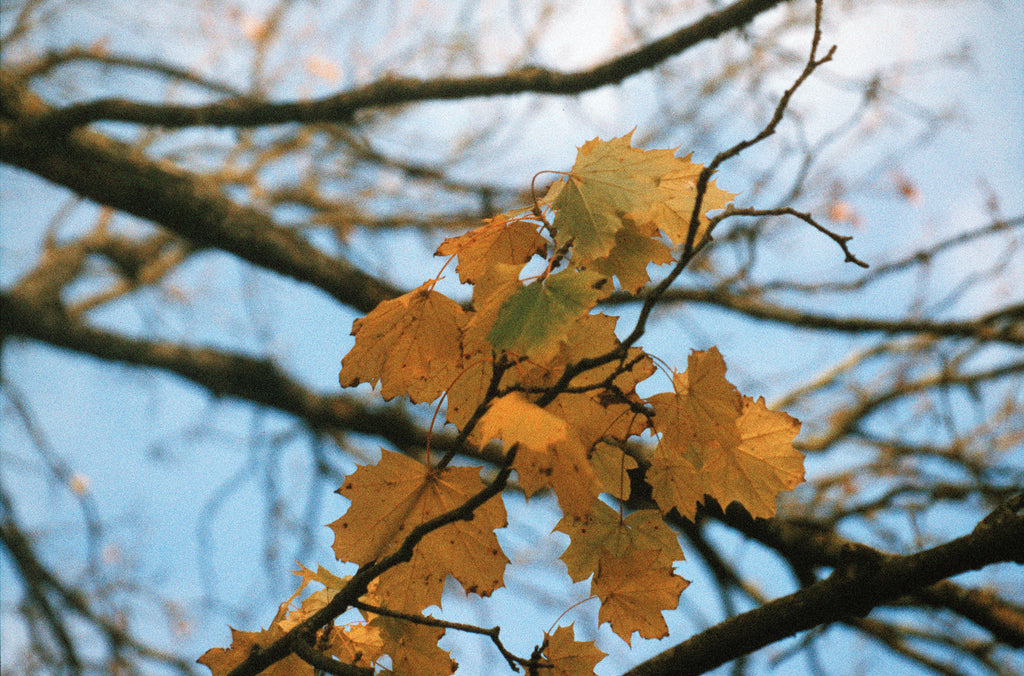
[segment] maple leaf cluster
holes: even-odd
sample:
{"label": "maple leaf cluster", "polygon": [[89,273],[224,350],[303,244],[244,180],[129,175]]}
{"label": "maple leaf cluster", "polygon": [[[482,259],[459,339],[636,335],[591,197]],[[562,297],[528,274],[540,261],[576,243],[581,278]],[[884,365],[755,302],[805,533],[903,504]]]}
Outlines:
{"label": "maple leaf cluster", "polygon": [[[711,496],[724,505],[736,500],[758,518],[774,515],[776,496],[803,481],[803,458],[790,444],[800,429],[798,421],[740,393],[725,379],[725,362],[716,348],[691,353],[686,371],[672,376],[672,391],[642,398],[635,387],[655,373],[654,360],[639,347],[623,344],[616,335],[616,318],[592,311],[617,288],[635,294],[649,282],[648,265],[674,262],[674,248],[700,246],[711,238],[707,212],[723,208],[735,197],[710,183],[697,195],[702,167],[669,151],[633,149],[629,135],[606,142],[595,139],[580,147],[575,166],[529,209],[495,216],[471,232],[443,241],[436,255],[456,258],[459,281],[473,286],[470,310],[433,289],[437,279],[381,305],[353,324],[354,347],[343,359],[339,380],[343,388],[370,382],[386,400],[400,395],[415,403],[446,400],[446,421],[459,430],[458,442],[481,448],[497,439],[527,498],[545,489],[553,492],[564,515],[556,528],[571,538],[562,558],[573,581],[591,580],[592,595],[601,603],[598,618],[628,643],[634,632],[647,639],[668,634],[661,610],[674,609],[688,582],[674,572],[674,562],[684,559],[675,533],[663,519],[672,510],[692,519],[698,503]],[[361,602],[392,615],[363,611],[357,623],[321,628],[315,642],[325,654],[347,663],[368,667],[387,654],[395,673],[450,674],[456,665],[437,643],[445,628],[409,619],[438,604],[448,575],[470,593],[487,596],[502,585],[507,559],[494,534],[508,522],[499,490],[471,513],[428,532],[416,545],[410,558],[387,569],[371,584]],[[433,466],[384,449],[379,464],[359,467],[337,491],[352,502],[346,514],[331,524],[337,559],[366,566],[396,552],[415,528],[459,508],[487,486],[476,467],[449,467],[447,456]],[[313,580],[325,587],[292,609],[290,598],[268,630],[254,634],[234,631],[232,648],[211,650],[201,659],[218,676],[240,662],[252,647],[268,645],[325,604],[347,582],[322,569],[315,574],[303,568],[301,589]],[[589,674],[604,654],[588,642],[575,642],[571,628],[562,627],[545,638],[534,658],[557,674]],[[625,514],[608,503],[629,499],[631,473],[642,469],[657,508]],[[313,667],[293,656],[276,664],[282,673],[312,673]],[[631,441],[647,432],[659,439],[652,452]]]}

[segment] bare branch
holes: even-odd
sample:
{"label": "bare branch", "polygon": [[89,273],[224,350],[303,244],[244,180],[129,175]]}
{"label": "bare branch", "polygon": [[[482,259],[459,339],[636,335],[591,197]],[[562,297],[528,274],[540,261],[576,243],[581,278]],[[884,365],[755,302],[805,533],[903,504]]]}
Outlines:
{"label": "bare branch", "polygon": [[[96,133],[84,131],[59,139],[36,136],[13,124],[0,122],[0,161],[26,169],[94,201],[157,223],[199,246],[220,248],[252,263],[314,285],[345,304],[367,313],[380,302],[401,295],[401,291],[338,259],[326,255],[295,232],[280,226],[267,214],[255,208],[238,205],[223,195],[217,186],[189,172],[147,158],[126,145]],[[0,97],[6,110],[20,112],[43,105],[37,98],[5,82],[0,82]]]}
{"label": "bare branch", "polygon": [[969,534],[939,546],[906,556],[889,555],[861,545],[846,551],[846,565],[836,570],[829,578],[716,625],[626,672],[626,676],[652,676],[656,674],[691,675],[701,674],[753,651],[804,630],[846,618],[866,615],[871,609],[957,574],[1008,561],[1024,563],[1024,515],[1019,513],[1024,506],[1024,493],[996,508]]}
{"label": "bare branch", "polygon": [[617,83],[648,70],[698,44],[744,26],[760,14],[780,4],[784,0],[740,0],[661,39],[587,70],[565,73],[537,68],[528,68],[501,75],[423,80],[404,78],[387,78],[355,90],[308,102],[269,103],[238,98],[203,106],[147,105],[120,99],[109,99],[74,105],[45,114],[33,123],[52,132],[65,133],[76,127],[100,120],[114,120],[172,128],[191,126],[218,126],[249,127],[298,122],[347,122],[358,110],[394,106],[417,101],[458,99],[486,96],[508,96],[527,92],[570,95]]}

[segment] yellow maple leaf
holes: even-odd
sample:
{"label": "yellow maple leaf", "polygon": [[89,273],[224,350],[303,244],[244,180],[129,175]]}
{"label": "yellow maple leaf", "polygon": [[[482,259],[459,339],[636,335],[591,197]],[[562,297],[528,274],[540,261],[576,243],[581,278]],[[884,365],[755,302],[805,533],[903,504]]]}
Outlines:
{"label": "yellow maple leaf", "polygon": [[655,408],[655,424],[662,436],[652,456],[646,480],[652,487],[652,495],[663,512],[675,507],[683,517],[694,518],[696,503],[707,493],[724,505],[738,500],[753,516],[774,516],[777,493],[791,489],[803,480],[802,455],[791,446],[799,428],[799,422],[785,413],[769,411],[763,401],[741,396],[725,378],[725,364],[716,348],[706,351],[691,353],[687,371],[674,377],[674,393],[658,394],[647,400]]}
{"label": "yellow maple leaf", "polygon": [[576,161],[565,183],[558,188],[552,203],[557,212],[553,225],[557,232],[555,242],[560,246],[573,239],[573,260],[577,266],[584,266],[597,259],[606,257],[615,245],[617,232],[624,226],[621,214],[648,208],[653,201],[661,198],[657,188],[660,177],[677,168],[674,150],[642,150],[631,147],[631,133],[609,141],[591,140],[579,148]]}
{"label": "yellow maple leaf", "polygon": [[423,625],[401,619],[383,616],[378,616],[372,620],[369,626],[379,630],[383,639],[382,652],[390,656],[392,661],[391,673],[397,676],[444,676],[454,673],[458,665],[447,652],[437,645],[446,632],[443,628]]}
{"label": "yellow maple leaf", "polygon": [[[485,398],[493,376],[492,349],[488,343],[473,345],[467,341],[464,345],[463,363],[460,373],[447,392],[446,421],[462,430]],[[479,443],[480,436],[478,427],[474,429],[469,441]]]}
{"label": "yellow maple leaf", "polygon": [[620,289],[637,294],[651,279],[646,270],[649,263],[659,265],[673,261],[672,250],[660,241],[641,231],[633,223],[628,223],[616,232],[615,243],[607,256],[594,260],[589,266],[605,275],[614,276],[619,280]]}
{"label": "yellow maple leaf", "polygon": [[[518,277],[524,265],[502,264],[495,264],[475,284],[472,298],[473,310],[466,327],[464,345],[491,353],[491,343],[485,338],[491,330],[505,301],[523,286]],[[464,347],[464,354],[470,347]]]}
{"label": "yellow maple leaf", "polygon": [[564,516],[557,525],[555,529],[570,535],[570,545],[560,557],[566,565],[570,577],[577,582],[582,581],[615,558],[628,558],[637,550],[657,551],[658,555],[654,560],[654,565],[669,565],[684,558],[676,533],[665,524],[658,510],[640,510],[622,518],[616,510],[601,501],[594,501],[590,511],[582,517]]}
{"label": "yellow maple leaf", "polygon": [[355,345],[343,360],[338,380],[343,388],[363,382],[382,385],[381,394],[385,400],[404,394],[414,403],[434,400],[444,392],[459,373],[462,362],[461,338],[468,317],[457,303],[430,288],[430,281],[416,289],[395,299],[382,302],[370,314],[354,321],[352,333],[356,338]]}
{"label": "yellow maple leaf", "polygon": [[594,673],[594,668],[607,654],[597,648],[593,641],[576,641],[573,625],[560,627],[551,635],[545,634],[545,640],[543,653],[551,668],[543,671],[552,676],[586,676]]}
{"label": "yellow maple leaf", "polygon": [[[676,164],[675,168],[662,174],[658,180],[658,196],[647,208],[631,211],[625,214],[626,219],[642,227],[654,227],[661,231],[677,246],[683,245],[687,238],[697,193],[697,181],[704,166],[690,162],[692,154],[682,158],[673,158]],[[702,200],[699,222],[693,241],[695,245],[703,238],[709,222],[707,212],[723,208],[737,196],[719,188],[710,180]]]}
{"label": "yellow maple leaf", "polygon": [[332,627],[327,643],[329,653],[343,663],[368,668],[382,655],[384,640],[379,628],[361,624],[356,624],[345,627]]}
{"label": "yellow maple leaf", "polygon": [[550,486],[558,498],[560,507],[568,514],[585,514],[602,488],[586,456],[586,450],[561,418],[527,400],[521,393],[514,392],[495,400],[480,420],[479,427],[481,438],[485,441],[494,438],[500,439],[509,447],[518,443],[519,449],[513,463],[525,494],[529,497],[542,488]]}
{"label": "yellow maple leaf", "polygon": [[659,564],[660,552],[652,550],[635,550],[628,556],[605,559],[600,562],[600,568],[592,583],[592,592],[601,599],[599,618],[600,623],[609,622],[613,631],[629,644],[632,635],[635,630],[644,638],[662,638],[668,634],[668,628],[660,611],[677,608],[680,594],[690,583],[673,573],[671,564]]}
{"label": "yellow maple leaf", "polygon": [[741,411],[741,396],[734,386],[725,379],[725,363],[718,349],[712,346],[707,352],[693,351],[689,357],[688,370],[673,377],[674,392],[654,395],[647,400],[655,409],[655,425],[662,438],[662,443],[680,452],[697,467],[702,466],[707,456],[719,448],[735,446],[739,440],[736,423]]}
{"label": "yellow maple leaf", "polygon": [[[315,572],[299,564],[299,571],[291,571],[302,578],[302,582],[292,595],[280,606],[278,615],[283,617],[276,624],[287,632],[321,609],[343,588],[350,578],[336,576],[321,566]],[[297,598],[310,582],[319,582],[324,588],[316,591],[304,599],[298,609],[288,611],[290,604]]]}
{"label": "yellow maple leaf", "polygon": [[673,507],[683,516],[692,520],[696,514],[696,505],[704,499],[704,486],[695,466],[681,453],[667,446],[659,443],[651,458],[651,463],[645,475],[645,480],[652,488],[652,496],[662,512],[668,513]]}
{"label": "yellow maple leaf", "polygon": [[783,412],[768,410],[763,399],[755,400],[744,396],[742,413],[737,423],[741,441],[737,446],[712,455],[701,469],[701,479],[707,493],[724,505],[734,501],[740,502],[753,516],[767,518],[775,515],[777,494],[794,488],[804,480],[803,455],[792,447],[792,442],[800,430],[800,422]]}
{"label": "yellow maple leaf", "polygon": [[447,256],[458,255],[457,272],[462,283],[474,283],[483,276],[496,264],[521,264],[526,262],[535,254],[542,254],[546,251],[547,241],[536,232],[537,225],[528,222],[518,221],[509,222],[507,215],[499,215],[487,220],[484,225],[460,236],[445,239],[436,251],[435,255]]}
{"label": "yellow maple leaf", "polygon": [[[285,635],[285,631],[275,623],[268,629],[258,632],[245,632],[231,628],[232,642],[230,648],[213,648],[205,652],[197,661],[210,669],[213,676],[223,676],[239,665],[255,650],[266,647],[278,639]],[[260,676],[314,676],[314,668],[296,655],[291,655],[260,672]]]}
{"label": "yellow maple leaf", "polygon": [[[344,516],[328,525],[335,532],[334,550],[339,560],[365,564],[395,551],[413,528],[462,504],[484,487],[476,467],[448,467],[442,470],[431,469],[400,454],[382,450],[381,461],[376,465],[359,467],[337,492],[353,501]],[[386,573],[392,579],[408,581],[413,571],[420,583],[398,588],[382,583],[379,588],[382,597],[389,605],[401,602],[402,607],[393,609],[414,612],[439,602],[446,575],[452,575],[467,591],[485,596],[502,584],[503,572],[508,560],[502,552],[494,531],[506,525],[506,513],[501,497],[495,497],[476,509],[472,520],[448,524],[426,535],[416,547],[411,561],[400,564]]]}
{"label": "yellow maple leaf", "polygon": [[599,442],[595,446],[590,458],[591,464],[605,492],[622,501],[627,501],[631,493],[631,487],[630,478],[627,472],[638,467],[638,461],[619,448],[606,442]]}
{"label": "yellow maple leaf", "polygon": [[[634,413],[625,401],[608,397],[604,388],[596,387],[590,391],[561,394],[544,409],[564,421],[589,455],[597,442],[603,439],[626,440],[629,436],[641,434],[647,426],[647,418]],[[619,345],[614,329],[617,318],[601,314],[579,317],[567,334],[567,338],[556,354],[546,361],[522,364],[506,372],[501,386],[507,387],[516,384],[533,388],[549,387],[557,382],[567,366],[580,360],[606,354]],[[636,384],[654,373],[653,361],[637,347],[627,353],[626,362],[632,365],[612,380],[615,387],[629,400],[639,403],[639,398],[634,393]],[[584,372],[572,380],[572,387],[599,386],[616,371],[618,363],[612,362]]]}
{"label": "yellow maple leaf", "polygon": [[492,439],[501,439],[508,448],[516,444],[530,452],[543,454],[556,444],[567,439],[568,427],[565,421],[527,400],[525,396],[518,392],[512,392],[493,401],[487,411],[481,418],[478,425],[482,438],[486,441]]}

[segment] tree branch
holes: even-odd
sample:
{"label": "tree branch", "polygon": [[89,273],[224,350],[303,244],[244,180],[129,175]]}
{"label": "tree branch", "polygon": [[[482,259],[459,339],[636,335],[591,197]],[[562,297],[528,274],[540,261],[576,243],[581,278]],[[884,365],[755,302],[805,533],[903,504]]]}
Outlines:
{"label": "tree branch", "polygon": [[[721,289],[670,289],[661,296],[661,303],[680,302],[691,302],[723,308],[754,318],[807,329],[852,333],[880,332],[894,335],[911,334],[950,337],[971,338],[987,342],[995,341],[1024,346],[1024,304],[1017,304],[978,318],[960,321],[937,321],[910,318],[894,320],[865,317],[845,317],[817,314],[808,310],[791,308],[769,302],[757,293],[736,293]],[[606,306],[636,302],[644,297],[619,292],[603,302]]]}
{"label": "tree branch", "polygon": [[[425,447],[426,437],[422,429],[399,410],[392,407],[370,408],[354,397],[319,395],[292,379],[271,361],[223,351],[126,337],[93,327],[50,306],[34,302],[17,294],[0,292],[0,334],[18,335],[115,362],[162,369],[178,375],[206,389],[215,396],[232,396],[293,414],[313,428],[377,435],[405,451]],[[449,450],[451,435],[434,433],[431,445],[443,451]]]}
{"label": "tree branch", "polygon": [[350,120],[355,112],[367,108],[380,108],[427,100],[448,100],[488,96],[508,96],[528,92],[562,95],[571,95],[620,82],[634,75],[644,72],[698,44],[743,26],[785,0],[740,0],[661,39],[586,70],[566,73],[539,68],[526,68],[499,75],[421,80],[409,78],[386,78],[362,87],[318,100],[274,103],[238,98],[201,106],[143,104],[121,99],[106,99],[72,105],[40,116],[35,123],[53,133],[66,133],[76,127],[100,120],[113,120],[173,128],[192,126],[218,126],[251,127],[285,123],[342,122]]}
{"label": "tree branch", "polygon": [[[219,248],[253,264],[314,285],[346,305],[367,313],[380,302],[401,295],[401,291],[346,263],[323,253],[294,231],[278,225],[270,216],[256,208],[238,205],[223,195],[216,184],[172,165],[147,158],[130,147],[98,133],[81,130],[62,138],[40,135],[15,122],[0,122],[0,161],[25,169],[93,201],[159,224],[199,246]],[[6,81],[0,79],[0,111],[19,120],[44,104],[35,96]]]}
{"label": "tree branch", "polygon": [[850,547],[844,556],[845,564],[826,579],[714,626],[626,672],[626,676],[651,676],[657,674],[680,676],[701,674],[739,657],[805,630],[851,617],[862,617],[875,607],[897,599],[952,576],[1000,562],[1024,562],[1024,494],[1020,494],[993,511],[969,534],[942,545],[907,556],[889,555],[865,546]]}

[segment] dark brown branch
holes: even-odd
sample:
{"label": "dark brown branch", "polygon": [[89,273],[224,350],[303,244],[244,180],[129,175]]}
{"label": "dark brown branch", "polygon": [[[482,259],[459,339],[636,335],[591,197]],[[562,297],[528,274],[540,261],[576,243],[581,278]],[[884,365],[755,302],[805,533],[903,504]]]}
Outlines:
{"label": "dark brown branch", "polygon": [[[660,303],[692,302],[723,308],[754,318],[807,329],[852,333],[882,332],[893,335],[914,334],[941,337],[971,338],[987,342],[1002,342],[1024,346],[1024,305],[1011,306],[973,320],[955,321],[934,321],[910,318],[894,320],[860,317],[843,317],[818,314],[802,309],[795,309],[775,304],[758,295],[732,292],[720,289],[670,289],[661,296]],[[636,302],[644,297],[618,293],[602,303],[609,305]]]}
{"label": "dark brown branch", "polygon": [[[80,320],[73,319],[58,309],[11,293],[0,293],[0,333],[30,338],[111,361],[166,370],[205,388],[214,396],[232,396],[293,414],[313,428],[377,435],[406,452],[425,447],[425,432],[399,410],[391,407],[368,407],[356,398],[345,396],[323,396],[311,391],[291,378],[270,361],[222,351],[126,337],[91,326]],[[446,451],[450,441],[449,435],[435,433],[431,445]]]}
{"label": "dark brown branch", "polygon": [[[214,247],[233,254],[253,264],[316,286],[339,301],[367,313],[380,302],[400,295],[401,291],[315,248],[295,231],[281,227],[269,215],[255,208],[239,205],[224,196],[217,185],[196,175],[146,157],[126,145],[85,129],[63,138],[54,138],[35,134],[13,122],[0,122],[0,161],[25,169],[94,201],[158,224],[201,247]],[[0,82],[0,101],[5,114],[21,117],[43,105],[36,97],[8,82]]]}
{"label": "dark brown branch", "polygon": [[912,595],[910,602],[917,604],[923,603],[935,607],[949,609],[991,633],[995,640],[1015,648],[1024,648],[1024,607],[1010,602],[986,590],[967,590],[947,581],[943,581],[929,587],[919,590]]}
{"label": "dark brown branch", "polygon": [[241,96],[240,90],[225,83],[204,77],[193,71],[156,59],[147,59],[107,53],[100,49],[74,46],[64,50],[51,50],[17,69],[18,78],[23,80],[41,76],[64,64],[83,62],[93,63],[105,67],[112,66],[151,73],[177,81],[191,84],[209,91],[234,97]]}
{"label": "dark brown branch", "polygon": [[463,623],[454,622],[423,615],[401,612],[357,601],[353,605],[362,611],[400,619],[416,624],[454,630],[481,635],[488,636],[513,670],[517,669],[516,664],[529,666],[530,660],[516,656],[505,648],[500,639],[500,626],[495,626],[489,629]]}
{"label": "dark brown branch", "polygon": [[907,556],[888,555],[863,545],[848,549],[844,557],[845,564],[826,579],[714,626],[627,672],[627,676],[648,676],[656,674],[679,676],[702,674],[730,661],[802,631],[852,617],[862,617],[875,608],[952,576],[1001,562],[1024,563],[1024,516],[1020,512],[1024,506],[1024,493],[997,508],[969,534],[942,545]]}
{"label": "dark brown branch", "polygon": [[618,83],[634,75],[644,72],[698,44],[745,25],[784,0],[740,0],[661,39],[586,70],[567,73],[538,68],[526,68],[500,75],[422,80],[407,78],[386,78],[363,87],[314,101],[273,103],[237,98],[218,103],[198,106],[141,104],[121,99],[107,99],[73,105],[42,115],[36,123],[52,132],[63,132],[99,120],[113,120],[173,128],[192,126],[222,126],[249,127],[288,123],[345,122],[361,109],[390,107],[411,102],[491,96],[506,96],[529,92],[562,95],[571,95]]}
{"label": "dark brown branch", "polygon": [[851,262],[863,268],[868,268],[869,265],[855,256],[848,247],[848,243],[853,236],[842,236],[818,223],[809,213],[799,211],[790,207],[783,207],[772,209],[735,208],[730,205],[726,209],[724,213],[711,219],[711,227],[725,219],[735,216],[743,216],[760,217],[778,215],[788,215],[796,217],[810,225],[836,242],[845,255],[845,262]]}

